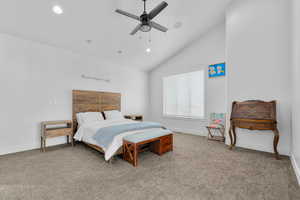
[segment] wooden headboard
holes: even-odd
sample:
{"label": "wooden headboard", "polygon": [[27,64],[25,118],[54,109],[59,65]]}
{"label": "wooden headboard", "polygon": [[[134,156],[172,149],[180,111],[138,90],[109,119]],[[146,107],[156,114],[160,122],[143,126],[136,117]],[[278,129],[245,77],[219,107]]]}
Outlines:
{"label": "wooden headboard", "polygon": [[121,94],[119,93],[103,92],[93,91],[73,90],[72,93],[73,104],[72,115],[73,124],[74,130],[74,134],[77,129],[77,123],[76,114],[82,112],[100,112],[110,110],[117,110],[121,111]]}

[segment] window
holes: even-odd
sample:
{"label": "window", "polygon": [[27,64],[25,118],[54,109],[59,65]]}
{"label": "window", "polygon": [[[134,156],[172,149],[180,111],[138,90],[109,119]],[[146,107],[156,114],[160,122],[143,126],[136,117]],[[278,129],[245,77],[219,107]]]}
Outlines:
{"label": "window", "polygon": [[189,118],[203,118],[204,116],[204,84],[204,71],[198,71],[176,75],[165,77],[163,79],[163,115],[165,116]]}

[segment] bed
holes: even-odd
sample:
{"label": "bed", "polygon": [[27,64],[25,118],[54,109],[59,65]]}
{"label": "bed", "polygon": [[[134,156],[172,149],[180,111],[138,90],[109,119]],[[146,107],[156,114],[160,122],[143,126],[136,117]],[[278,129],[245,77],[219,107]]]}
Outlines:
{"label": "bed", "polygon": [[[77,120],[77,113],[94,112],[103,112],[116,110],[121,111],[121,93],[102,92],[94,91],[72,90],[73,107],[72,116],[74,130],[73,131],[75,140],[82,142],[88,146],[104,154],[105,161],[108,161],[112,159],[114,155],[122,154],[123,138],[124,137],[129,135],[142,133],[146,131],[142,129],[136,130],[125,131],[121,133],[114,136],[110,143],[106,146],[101,145],[101,141],[95,139],[95,135],[99,129],[114,127],[131,126],[129,125],[138,126],[140,125],[136,123],[142,123],[132,120],[123,118],[98,121],[89,122],[79,126]],[[162,127],[155,126],[151,127],[147,127],[147,131],[155,131],[162,129]]]}

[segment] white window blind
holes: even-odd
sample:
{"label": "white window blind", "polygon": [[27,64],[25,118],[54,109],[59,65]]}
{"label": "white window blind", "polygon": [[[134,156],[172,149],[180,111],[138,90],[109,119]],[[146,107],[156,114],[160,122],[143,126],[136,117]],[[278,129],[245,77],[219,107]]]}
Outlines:
{"label": "white window blind", "polygon": [[205,94],[204,89],[204,71],[198,71],[176,75],[165,77],[163,79],[163,112],[164,116],[169,116],[189,118],[204,118],[204,103],[205,99],[204,94]]}

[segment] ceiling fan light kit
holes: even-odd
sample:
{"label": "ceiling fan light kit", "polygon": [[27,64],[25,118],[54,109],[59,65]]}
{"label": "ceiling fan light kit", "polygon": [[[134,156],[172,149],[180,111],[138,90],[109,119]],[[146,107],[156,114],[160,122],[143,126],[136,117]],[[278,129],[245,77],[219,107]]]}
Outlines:
{"label": "ceiling fan light kit", "polygon": [[151,20],[155,17],[164,9],[169,5],[164,1],[162,2],[157,6],[149,13],[146,12],[146,0],[142,0],[144,3],[144,11],[142,15],[138,16],[119,9],[116,10],[117,13],[121,14],[136,20],[140,21],[140,22],[130,34],[133,35],[137,33],[138,31],[147,32],[148,32],[153,28],[163,32],[167,32],[168,28],[165,27]]}
{"label": "ceiling fan light kit", "polygon": [[147,24],[143,24],[139,29],[140,31],[145,32],[149,32],[151,30],[151,26],[150,26]]}

